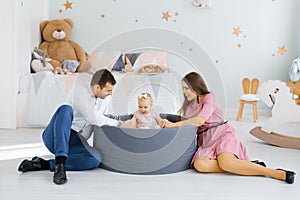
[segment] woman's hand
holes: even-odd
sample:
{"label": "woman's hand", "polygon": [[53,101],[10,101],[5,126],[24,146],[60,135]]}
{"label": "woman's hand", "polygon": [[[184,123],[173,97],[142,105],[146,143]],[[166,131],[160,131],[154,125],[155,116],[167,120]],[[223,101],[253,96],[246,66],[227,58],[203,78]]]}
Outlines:
{"label": "woman's hand", "polygon": [[169,121],[165,124],[165,128],[174,128],[175,127],[175,123]]}
{"label": "woman's hand", "polygon": [[166,123],[168,120],[164,119],[160,119],[158,122],[158,125],[161,127],[159,128],[164,128]]}
{"label": "woman's hand", "polygon": [[167,120],[165,120],[163,124],[164,125],[160,127],[163,128],[174,128],[175,126],[174,125],[176,124]]}

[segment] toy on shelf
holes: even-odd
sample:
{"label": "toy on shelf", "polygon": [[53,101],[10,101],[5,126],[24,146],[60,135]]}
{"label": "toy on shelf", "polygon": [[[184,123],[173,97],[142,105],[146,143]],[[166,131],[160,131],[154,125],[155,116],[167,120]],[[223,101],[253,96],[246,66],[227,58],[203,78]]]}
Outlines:
{"label": "toy on shelf", "polygon": [[33,72],[46,71],[51,71],[53,70],[53,66],[50,63],[50,61],[53,59],[47,58],[46,59],[45,55],[44,51],[41,50],[35,47],[35,48],[32,54],[31,68]]}
{"label": "toy on shelf", "polygon": [[294,122],[300,122],[300,108],[295,102],[292,98],[292,95],[289,87],[287,87],[286,83],[278,80],[270,80],[267,82],[263,83],[259,90],[258,95],[261,101],[265,103],[267,106],[272,107],[272,116],[262,124],[262,127],[258,126],[249,131],[250,133],[256,137],[270,144],[277,146],[289,148],[300,149],[300,137],[289,136],[284,134],[275,133],[274,130],[280,126],[286,124]]}
{"label": "toy on shelf", "polygon": [[40,23],[40,29],[42,36],[43,40],[38,48],[45,52],[45,57],[51,59],[50,63],[53,67],[53,72],[56,74],[66,74],[69,72],[86,72],[90,70],[91,64],[87,61],[86,56],[86,52],[82,49],[80,45],[70,39],[72,34],[73,21],[67,18],[63,19],[45,20]]}

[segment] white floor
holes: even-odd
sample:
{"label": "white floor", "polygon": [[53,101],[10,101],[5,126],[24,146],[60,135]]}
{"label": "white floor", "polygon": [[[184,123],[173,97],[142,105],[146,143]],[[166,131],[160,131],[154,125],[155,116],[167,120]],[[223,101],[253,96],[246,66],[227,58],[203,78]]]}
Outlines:
{"label": "white floor", "polygon": [[[52,181],[52,174],[48,171],[31,172],[22,174],[17,171],[18,164],[26,157],[30,158],[34,155],[44,155],[49,158],[49,152],[46,150],[41,142],[41,135],[42,129],[24,129],[6,130],[0,129],[0,200],[13,199],[43,199],[41,200],[54,199],[110,199],[132,200],[163,199],[181,200],[192,199],[207,199],[211,200],[218,199],[242,200],[251,199],[260,200],[299,199],[300,193],[300,181],[297,176],[294,184],[290,185],[282,181],[275,180],[267,177],[247,177],[228,174],[201,174],[191,170],[174,174],[164,175],[129,175],[110,172],[99,168],[94,170],[81,172],[67,172],[69,182],[61,186],[55,185]],[[246,146],[249,156],[251,160],[257,159],[265,161],[268,167],[288,169],[300,173],[300,150],[281,148],[266,144],[249,134],[249,130],[260,124],[264,120],[261,116],[257,123],[253,123],[251,116],[247,116],[238,122],[234,121],[234,117],[229,117],[229,122],[235,126],[240,137]],[[286,127],[289,132],[290,127]]]}

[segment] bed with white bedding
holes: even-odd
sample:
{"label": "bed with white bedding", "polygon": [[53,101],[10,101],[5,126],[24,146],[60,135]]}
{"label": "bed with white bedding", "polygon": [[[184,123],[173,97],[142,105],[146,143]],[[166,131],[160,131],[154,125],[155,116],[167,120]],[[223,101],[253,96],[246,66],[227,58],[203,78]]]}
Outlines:
{"label": "bed with white bedding", "polygon": [[[112,72],[117,81],[111,100],[108,112],[116,114],[129,114],[134,112],[137,108],[137,98],[140,93],[144,92],[148,92],[152,94],[154,102],[154,107],[157,111],[165,113],[175,114],[180,105],[180,100],[178,94],[178,82],[172,74],[168,72],[161,74],[142,75],[134,72],[121,73],[117,72]],[[26,126],[46,126],[52,115],[59,106],[66,101],[66,98],[76,80],[78,74],[76,73],[68,75],[57,75],[47,71],[43,71],[25,76],[21,78],[20,83],[23,87],[20,91],[20,95],[28,94],[23,99],[27,101],[27,111],[25,115],[26,119],[25,120]],[[26,88],[25,85],[29,85]]]}
{"label": "bed with white bedding", "polygon": [[[154,51],[143,58],[149,61],[149,55],[155,55],[151,57],[155,62],[168,68],[167,73],[158,74],[136,75],[138,68],[144,63],[137,61],[126,73],[114,72],[113,73],[118,82],[113,95],[112,102],[111,111],[121,114],[130,112],[136,109],[135,101],[137,94],[144,90],[149,91],[154,97],[155,107],[163,111],[171,113],[175,113],[179,107],[182,99],[180,79],[187,73],[191,71],[197,71],[203,76],[210,90],[214,92],[218,97],[221,107],[225,108],[225,94],[222,80],[214,63],[210,57],[202,47],[184,35],[170,30],[155,28],[143,28],[121,33],[112,37],[97,46],[91,53],[90,61],[94,63],[95,70],[107,65],[112,70],[112,63],[119,61],[121,54],[133,54]],[[73,82],[76,78],[76,74],[68,75],[55,75],[50,72],[41,72],[34,74],[27,74],[20,77],[19,83],[18,108],[18,127],[23,126],[44,126],[48,123],[49,119],[59,104],[63,102]]]}
{"label": "bed with white bedding", "polygon": [[26,109],[24,109],[25,113],[23,113],[24,118],[20,125],[27,126],[32,126],[45,127],[48,123],[52,115],[60,105],[66,101],[66,98],[75,81],[76,81],[77,75],[76,73],[68,75],[56,75],[49,71],[41,71],[41,72],[25,75],[21,77],[20,82],[22,86],[19,91],[19,95],[22,100],[26,102]]}

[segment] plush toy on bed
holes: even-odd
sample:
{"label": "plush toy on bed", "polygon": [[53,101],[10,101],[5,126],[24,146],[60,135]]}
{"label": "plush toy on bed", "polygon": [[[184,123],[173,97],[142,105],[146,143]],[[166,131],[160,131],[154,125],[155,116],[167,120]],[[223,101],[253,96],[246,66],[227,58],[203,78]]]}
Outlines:
{"label": "plush toy on bed", "polygon": [[163,73],[165,70],[163,66],[161,66],[154,64],[148,64],[150,65],[146,65],[140,68],[138,71],[139,74],[153,74],[151,73],[156,74]]}
{"label": "plush toy on bed", "polygon": [[75,42],[70,39],[73,27],[73,23],[70,19],[66,18],[67,19],[62,19],[46,20],[40,23],[40,30],[42,34],[43,42],[39,45],[39,49],[45,52],[45,57],[51,59],[50,63],[53,67],[53,72],[57,74],[65,74],[69,72],[82,72],[89,71],[91,65],[89,61],[87,61],[85,51]]}
{"label": "plush toy on bed", "polygon": [[50,58],[46,58],[45,55],[44,51],[41,50],[35,47],[35,48],[32,54],[31,68],[33,72],[46,71],[51,71],[53,70],[53,66],[50,63],[51,59]]}

